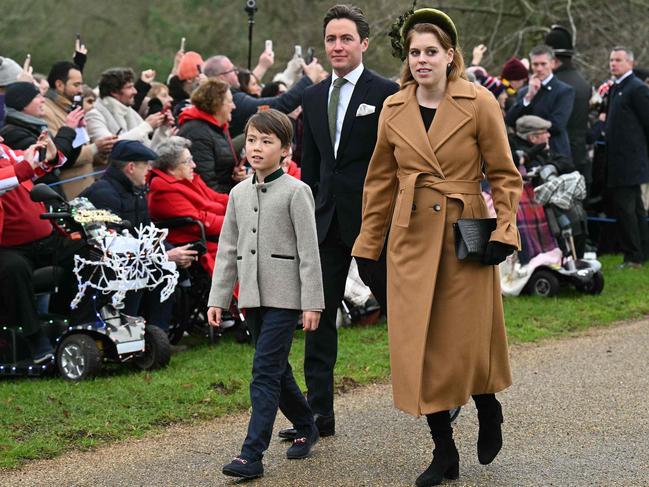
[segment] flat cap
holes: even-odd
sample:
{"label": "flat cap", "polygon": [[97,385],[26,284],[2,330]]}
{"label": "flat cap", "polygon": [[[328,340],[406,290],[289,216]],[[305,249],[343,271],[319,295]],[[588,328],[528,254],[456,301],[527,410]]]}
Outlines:
{"label": "flat cap", "polygon": [[516,122],[516,133],[520,138],[525,138],[529,135],[534,135],[542,133],[550,129],[552,125],[551,122],[534,115],[526,115],[519,118]]}
{"label": "flat cap", "polygon": [[132,140],[120,140],[115,143],[110,154],[110,159],[113,160],[128,162],[147,161],[158,160],[158,154],[140,142]]}

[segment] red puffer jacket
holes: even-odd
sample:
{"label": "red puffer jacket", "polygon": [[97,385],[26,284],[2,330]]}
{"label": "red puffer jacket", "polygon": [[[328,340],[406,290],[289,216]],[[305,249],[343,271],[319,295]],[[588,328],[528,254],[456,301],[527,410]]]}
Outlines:
{"label": "red puffer jacket", "polygon": [[[152,219],[157,221],[181,217],[189,217],[201,221],[204,225],[207,238],[208,251],[201,261],[205,269],[212,275],[217,249],[217,238],[221,231],[228,200],[228,195],[215,192],[206,185],[198,174],[194,174],[193,180],[179,179],[163,171],[154,168],[149,175],[148,209]],[[191,225],[170,230],[167,240],[174,244],[181,244],[198,241],[200,237],[200,233],[197,227]]]}

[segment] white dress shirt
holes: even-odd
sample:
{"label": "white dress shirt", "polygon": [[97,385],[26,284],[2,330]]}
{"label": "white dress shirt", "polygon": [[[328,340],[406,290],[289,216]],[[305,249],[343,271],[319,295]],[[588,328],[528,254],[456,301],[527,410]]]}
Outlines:
{"label": "white dress shirt", "polygon": [[[362,62],[357,67],[346,75],[343,77],[348,81],[340,89],[339,101],[337,110],[336,127],[334,150],[334,156],[337,156],[337,152],[339,145],[342,127],[347,109],[349,104],[355,87],[364,69]],[[331,85],[329,89],[328,102],[331,96],[334,81],[340,77],[333,71],[332,76]]]}
{"label": "white dress shirt", "polygon": [[617,84],[621,83],[622,81],[633,74],[633,70],[629,70],[624,74],[614,80],[614,83]]}

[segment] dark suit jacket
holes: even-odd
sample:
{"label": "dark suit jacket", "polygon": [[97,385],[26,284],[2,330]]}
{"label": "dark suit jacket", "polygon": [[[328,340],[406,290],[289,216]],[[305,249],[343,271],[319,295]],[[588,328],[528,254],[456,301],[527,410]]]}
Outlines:
{"label": "dark suit jacket", "polygon": [[[307,89],[303,98],[304,128],[303,137],[302,180],[310,186],[314,196],[316,221],[319,242],[324,241],[335,213],[337,217],[343,242],[351,248],[360,230],[363,186],[368,167],[376,141],[379,114],[387,97],[398,91],[398,85],[365,68],[355,87],[344,118],[337,155],[335,159],[329,132],[327,110],[329,89],[331,85],[331,77],[316,85]],[[362,103],[375,106],[375,113],[363,116],[356,117],[357,109]]]}
{"label": "dark suit jacket", "polygon": [[575,95],[574,89],[561,81],[555,75],[547,85],[541,87],[539,91],[527,107],[523,105],[523,100],[528,91],[528,85],[519,91],[516,104],[506,113],[506,124],[514,128],[517,119],[525,115],[535,115],[551,122],[552,126],[550,130],[551,137],[550,146],[553,151],[571,158],[570,143],[567,130],[568,122],[572,112]]}
{"label": "dark suit jacket", "polygon": [[607,171],[607,187],[634,186],[649,182],[649,88],[637,76],[631,75],[625,79],[618,85],[612,86],[609,95],[609,106],[605,131],[606,137]]}
{"label": "dark suit jacket", "polygon": [[589,104],[592,92],[591,86],[583,77],[570,61],[566,60],[554,73],[557,78],[564,83],[572,87],[575,91],[575,97],[572,111],[567,125],[567,129],[573,161],[576,167],[581,171],[588,162],[586,146],[586,138],[588,131],[588,126],[590,105]]}

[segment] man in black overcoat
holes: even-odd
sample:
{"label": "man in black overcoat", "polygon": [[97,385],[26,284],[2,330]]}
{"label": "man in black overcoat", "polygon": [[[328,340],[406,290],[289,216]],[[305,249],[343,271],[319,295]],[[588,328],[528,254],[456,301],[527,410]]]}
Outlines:
{"label": "man in black overcoat", "polygon": [[605,130],[606,146],[606,184],[612,208],[617,219],[619,244],[624,255],[623,267],[639,267],[649,256],[649,228],[646,221],[647,213],[644,208],[641,196],[641,184],[649,183],[649,87],[633,74],[634,55],[632,51],[624,47],[614,47],[610,54],[609,63],[610,71],[615,81],[609,92],[609,103]]}

